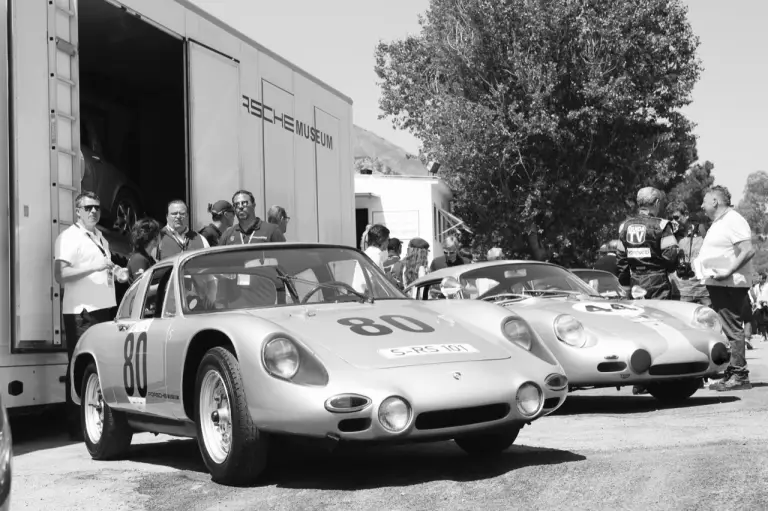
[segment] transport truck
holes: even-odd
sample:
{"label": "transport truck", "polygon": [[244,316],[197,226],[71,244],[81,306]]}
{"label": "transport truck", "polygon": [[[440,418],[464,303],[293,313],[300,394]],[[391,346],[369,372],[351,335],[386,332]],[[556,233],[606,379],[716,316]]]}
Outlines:
{"label": "transport truck", "polygon": [[233,192],[241,188],[253,191],[261,219],[272,204],[285,207],[292,219],[285,237],[290,241],[314,241],[355,245],[351,99],[185,0],[6,0],[1,2],[0,71],[0,196],[2,244],[0,262],[0,392],[10,413],[21,413],[65,401],[66,343],[61,321],[61,289],[53,278],[54,242],[59,233],[74,223],[74,199],[83,189],[98,192],[104,209],[102,230],[115,252],[128,254],[130,225],[143,214],[164,222],[168,201],[181,198],[189,204],[190,227],[197,230],[211,221],[207,206],[220,199],[231,200]]}

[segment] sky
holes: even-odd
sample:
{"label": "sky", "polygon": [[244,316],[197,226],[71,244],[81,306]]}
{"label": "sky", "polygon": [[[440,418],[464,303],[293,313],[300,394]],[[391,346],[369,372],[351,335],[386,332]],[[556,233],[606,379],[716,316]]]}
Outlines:
{"label": "sky", "polygon": [[[358,0],[335,0],[328,2],[307,0],[191,0],[199,6],[353,99],[354,123],[387,139],[414,154],[418,152],[419,142],[408,133],[394,130],[389,120],[380,120],[378,104],[380,91],[374,69],[374,51],[379,40],[390,41],[419,33],[418,15],[426,11],[430,0],[389,0],[377,3]],[[765,36],[765,24],[768,19],[768,0],[685,0],[694,33],[701,39],[699,54],[704,70],[693,92],[693,103],[682,111],[697,125],[696,130],[699,160],[714,162],[715,182],[729,188],[736,204],[740,198],[749,173],[768,168],[762,145],[768,141],[768,40]]]}

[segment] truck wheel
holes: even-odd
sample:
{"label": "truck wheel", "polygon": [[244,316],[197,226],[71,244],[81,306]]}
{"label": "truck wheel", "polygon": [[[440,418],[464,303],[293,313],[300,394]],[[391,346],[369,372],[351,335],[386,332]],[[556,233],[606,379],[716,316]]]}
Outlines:
{"label": "truck wheel", "polygon": [[81,421],[84,439],[87,448],[93,459],[100,460],[114,459],[123,455],[128,449],[132,440],[133,432],[122,414],[111,409],[103,399],[98,374],[95,363],[91,362],[86,368],[81,387]]}
{"label": "truck wheel", "polygon": [[678,403],[692,396],[701,386],[701,378],[693,378],[689,379],[665,382],[655,382],[647,385],[647,389],[648,393],[661,402],[667,404],[673,404]]}
{"label": "truck wheel", "polygon": [[253,422],[248,407],[238,361],[230,351],[220,347],[209,349],[203,358],[197,370],[195,391],[195,413],[198,444],[205,463],[215,482],[231,485],[242,485],[254,482],[265,469],[269,444],[267,436],[259,431]]}
{"label": "truck wheel", "polygon": [[494,433],[455,438],[454,440],[458,446],[470,455],[479,456],[483,456],[500,453],[510,447],[514,442],[519,434],[520,428],[511,428],[508,430]]}
{"label": "truck wheel", "polygon": [[141,214],[139,201],[135,198],[133,193],[123,188],[118,191],[112,209],[113,217],[113,229],[117,230],[122,235],[128,235]]}

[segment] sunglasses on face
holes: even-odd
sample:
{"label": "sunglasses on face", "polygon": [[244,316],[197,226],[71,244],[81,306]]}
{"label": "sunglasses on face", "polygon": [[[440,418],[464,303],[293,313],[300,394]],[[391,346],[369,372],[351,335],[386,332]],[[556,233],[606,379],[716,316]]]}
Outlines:
{"label": "sunglasses on face", "polygon": [[235,208],[246,208],[252,205],[250,201],[241,201],[239,202],[235,202],[234,205]]}
{"label": "sunglasses on face", "polygon": [[100,212],[100,205],[85,205],[80,207],[87,212],[95,211],[96,212]]}

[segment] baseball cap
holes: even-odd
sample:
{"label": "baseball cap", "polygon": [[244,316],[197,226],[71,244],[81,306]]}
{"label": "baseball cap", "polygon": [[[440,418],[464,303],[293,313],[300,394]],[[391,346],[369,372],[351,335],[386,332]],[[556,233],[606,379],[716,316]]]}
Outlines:
{"label": "baseball cap", "polygon": [[429,243],[424,240],[424,239],[417,237],[416,238],[412,238],[409,242],[409,247],[421,249],[429,249],[430,247]]}
{"label": "baseball cap", "polygon": [[220,214],[227,211],[233,211],[233,207],[228,201],[224,200],[220,200],[211,205],[210,203],[208,206],[208,212],[216,214]]}

